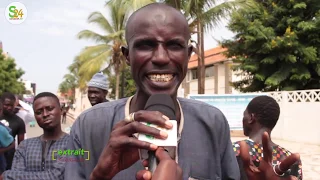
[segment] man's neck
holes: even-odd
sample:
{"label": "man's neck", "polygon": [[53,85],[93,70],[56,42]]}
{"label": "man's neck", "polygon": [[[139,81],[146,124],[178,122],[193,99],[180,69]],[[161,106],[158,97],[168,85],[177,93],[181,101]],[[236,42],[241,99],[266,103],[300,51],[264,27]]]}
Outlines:
{"label": "man's neck", "polygon": [[43,139],[44,140],[57,140],[61,138],[61,136],[65,133],[61,130],[61,126],[59,126],[53,129],[48,130],[44,130]]}
{"label": "man's neck", "polygon": [[[148,100],[149,96],[143,93],[139,93],[139,91],[137,91],[137,92],[132,99],[130,105],[130,109],[129,111],[130,113],[140,111],[138,110],[143,110]],[[177,99],[177,96],[173,96],[175,97],[172,97],[175,105],[176,113],[176,117],[179,124],[181,114],[180,110],[179,105],[176,99]]]}
{"label": "man's neck", "polygon": [[[257,143],[261,144],[262,142],[262,137],[264,132],[266,132],[270,135],[268,136],[271,136],[271,130],[268,128],[263,127],[259,128],[253,129],[249,136],[249,138],[255,142],[256,143]],[[273,145],[271,146],[275,145],[270,139],[270,145]]]}

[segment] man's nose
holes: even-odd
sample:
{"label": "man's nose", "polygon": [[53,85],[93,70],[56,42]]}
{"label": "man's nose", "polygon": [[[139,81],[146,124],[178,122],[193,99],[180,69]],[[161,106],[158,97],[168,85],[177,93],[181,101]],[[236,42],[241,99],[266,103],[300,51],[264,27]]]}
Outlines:
{"label": "man's nose", "polygon": [[169,63],[170,62],[170,58],[169,57],[168,52],[165,47],[164,47],[162,43],[161,42],[155,50],[152,58],[152,62],[155,64],[160,65],[165,65]]}
{"label": "man's nose", "polygon": [[50,113],[46,110],[44,110],[43,113],[43,117],[47,117],[49,114]]}

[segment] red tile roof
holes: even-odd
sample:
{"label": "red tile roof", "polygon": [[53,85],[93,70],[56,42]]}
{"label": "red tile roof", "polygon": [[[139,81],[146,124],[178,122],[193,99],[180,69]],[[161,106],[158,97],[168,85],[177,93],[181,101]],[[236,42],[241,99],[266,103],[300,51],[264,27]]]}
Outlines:
{"label": "red tile roof", "polygon": [[[222,54],[222,52],[226,51],[226,48],[221,48],[223,47],[219,46],[218,47],[207,50],[206,50],[204,55],[205,57],[205,65],[213,64],[215,63],[222,62],[227,60],[227,57]],[[190,69],[194,68],[198,66],[198,56],[195,54],[193,54],[190,59],[188,65],[188,69]]]}

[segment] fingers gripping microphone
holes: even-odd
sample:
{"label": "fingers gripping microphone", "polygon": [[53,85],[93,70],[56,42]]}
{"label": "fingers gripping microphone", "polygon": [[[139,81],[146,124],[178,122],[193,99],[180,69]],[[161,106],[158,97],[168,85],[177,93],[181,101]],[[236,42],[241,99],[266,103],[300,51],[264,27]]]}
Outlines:
{"label": "fingers gripping microphone", "polygon": [[[174,103],[172,99],[169,95],[165,94],[157,94],[150,96],[146,104],[144,109],[150,111],[158,111],[165,115],[166,116],[171,120],[175,121],[173,123],[174,125],[171,132],[167,131],[168,134],[167,143],[166,140],[157,140],[162,142],[151,141],[147,141],[156,145],[164,147],[171,147],[176,146],[177,140],[177,126],[175,112],[175,108]],[[155,152],[153,151],[149,151],[148,154],[148,161],[149,159],[148,166],[148,171],[149,169],[153,174],[157,166],[157,160],[155,156]]]}

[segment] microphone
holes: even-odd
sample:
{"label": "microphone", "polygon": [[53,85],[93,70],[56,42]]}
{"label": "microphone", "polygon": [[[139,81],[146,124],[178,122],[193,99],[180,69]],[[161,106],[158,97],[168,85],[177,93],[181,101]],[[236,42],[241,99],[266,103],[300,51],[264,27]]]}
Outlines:
{"label": "microphone", "polygon": [[[150,111],[158,111],[160,112],[169,118],[171,123],[173,124],[173,128],[169,130],[152,125],[148,123],[143,123],[149,126],[154,127],[160,130],[166,131],[168,134],[167,140],[157,139],[152,136],[143,134],[139,134],[138,139],[142,141],[144,141],[163,147],[168,147],[169,149],[174,148],[174,151],[177,144],[177,123],[176,119],[174,102],[170,96],[166,94],[156,94],[151,96],[150,96],[146,104],[144,109]],[[157,166],[157,160],[155,156],[155,152],[153,151],[146,152],[145,150],[141,150],[140,153],[145,160],[147,156],[149,161],[148,163],[148,170],[153,173],[154,173],[155,170]]]}

